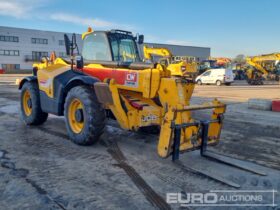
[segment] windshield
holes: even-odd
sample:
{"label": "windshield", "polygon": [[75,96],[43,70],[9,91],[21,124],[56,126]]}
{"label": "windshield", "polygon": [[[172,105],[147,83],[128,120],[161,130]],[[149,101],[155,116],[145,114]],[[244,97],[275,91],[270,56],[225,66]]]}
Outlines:
{"label": "windshield", "polygon": [[133,62],[136,62],[140,60],[139,57],[137,47],[135,42],[132,36],[125,35],[121,34],[110,34],[109,39],[111,43],[113,61]]}
{"label": "windshield", "polygon": [[[84,39],[83,44],[82,54],[85,60],[98,60],[109,61],[134,62],[139,62],[140,60],[138,51],[136,43],[133,36],[125,34],[117,33],[108,33],[108,39],[106,33],[95,33],[87,35]],[[112,50],[112,55],[111,53]]]}
{"label": "windshield", "polygon": [[83,44],[82,54],[85,60],[98,60],[111,61],[111,55],[110,50],[107,39],[105,34],[101,33],[97,33],[95,34],[91,34],[85,37]]}

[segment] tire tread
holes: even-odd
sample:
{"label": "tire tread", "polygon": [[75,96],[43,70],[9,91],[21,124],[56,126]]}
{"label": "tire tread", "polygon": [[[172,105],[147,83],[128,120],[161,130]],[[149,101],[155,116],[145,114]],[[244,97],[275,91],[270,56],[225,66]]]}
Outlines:
{"label": "tire tread", "polygon": [[[43,112],[41,108],[40,95],[38,85],[34,82],[25,82],[22,88],[21,95],[21,117],[26,124],[29,125],[40,125],[44,123],[47,119],[48,117],[48,113]],[[23,94],[26,89],[30,91],[32,102],[32,112],[30,116],[26,116],[23,109],[22,100]]]}
{"label": "tire tread", "polygon": [[[93,88],[86,86],[78,86],[71,89],[67,94],[64,106],[64,113],[66,124],[67,130],[71,140],[75,143],[81,145],[91,145],[97,142],[104,131],[106,123],[106,118],[105,111],[102,106],[98,101]],[[87,116],[83,117],[86,121],[85,127],[81,133],[77,134],[73,133],[69,124],[67,116],[68,108],[70,102],[72,98],[79,98],[84,105],[85,111]]]}

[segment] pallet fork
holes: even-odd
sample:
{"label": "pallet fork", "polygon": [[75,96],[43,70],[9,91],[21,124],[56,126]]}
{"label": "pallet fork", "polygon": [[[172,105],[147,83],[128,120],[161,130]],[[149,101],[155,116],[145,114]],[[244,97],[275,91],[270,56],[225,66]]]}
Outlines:
{"label": "pallet fork", "polygon": [[233,167],[246,171],[262,176],[266,176],[265,172],[257,170],[241,162],[240,160],[221,155],[207,150],[208,146],[207,141],[208,143],[208,135],[209,125],[222,119],[223,118],[216,119],[218,120],[198,121],[193,123],[177,124],[172,124],[172,129],[174,129],[174,141],[173,146],[172,161],[178,164],[181,168],[194,173],[202,175],[215,180],[236,188],[240,188],[240,185],[217,175],[218,174],[212,174],[209,172],[193,168],[189,166],[185,166],[179,159],[180,151],[179,149],[180,145],[180,140],[181,132],[182,128],[193,126],[198,126],[202,129],[201,136],[200,155],[205,158],[214,161]]}

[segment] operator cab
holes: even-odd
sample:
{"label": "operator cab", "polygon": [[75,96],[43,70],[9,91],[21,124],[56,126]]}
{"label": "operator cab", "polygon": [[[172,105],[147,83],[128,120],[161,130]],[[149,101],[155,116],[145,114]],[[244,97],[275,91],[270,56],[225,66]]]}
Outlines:
{"label": "operator cab", "polygon": [[[143,63],[138,49],[138,45],[143,44],[144,36],[142,35],[133,36],[131,32],[121,30],[101,31],[93,31],[90,27],[88,31],[82,34],[83,44],[81,56],[76,56],[76,65],[78,69],[83,69],[84,65],[95,64],[100,64],[104,66],[115,68],[125,68],[137,70],[145,69],[149,68],[153,68],[153,64]],[[73,59],[73,50],[77,44],[75,43],[76,39],[72,37],[72,43],[69,39],[65,34],[65,42],[67,55],[71,56]]]}
{"label": "operator cab", "polygon": [[140,62],[141,60],[139,53],[137,42],[142,45],[143,41],[143,35],[137,36],[133,36],[131,32],[120,30],[112,30],[110,31],[101,31],[87,32],[83,37],[83,44],[82,55],[85,62],[100,61],[107,61],[130,63]]}
{"label": "operator cab", "polygon": [[116,30],[110,31],[99,31],[93,32],[85,36],[83,40],[83,44],[82,55],[84,60],[93,61],[108,61],[129,62],[129,63],[136,62],[140,62],[140,58],[139,53],[136,42],[136,37],[133,37],[131,32]]}

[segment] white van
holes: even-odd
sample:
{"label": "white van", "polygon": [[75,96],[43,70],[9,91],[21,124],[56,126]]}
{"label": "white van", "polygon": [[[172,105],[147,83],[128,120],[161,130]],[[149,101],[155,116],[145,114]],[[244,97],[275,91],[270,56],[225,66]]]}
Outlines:
{"label": "white van", "polygon": [[205,72],[197,77],[196,79],[196,83],[199,85],[204,84],[215,84],[218,86],[223,85],[221,84],[230,85],[234,80],[234,75],[232,70],[231,69],[227,69],[222,68],[218,69],[210,69]]}

